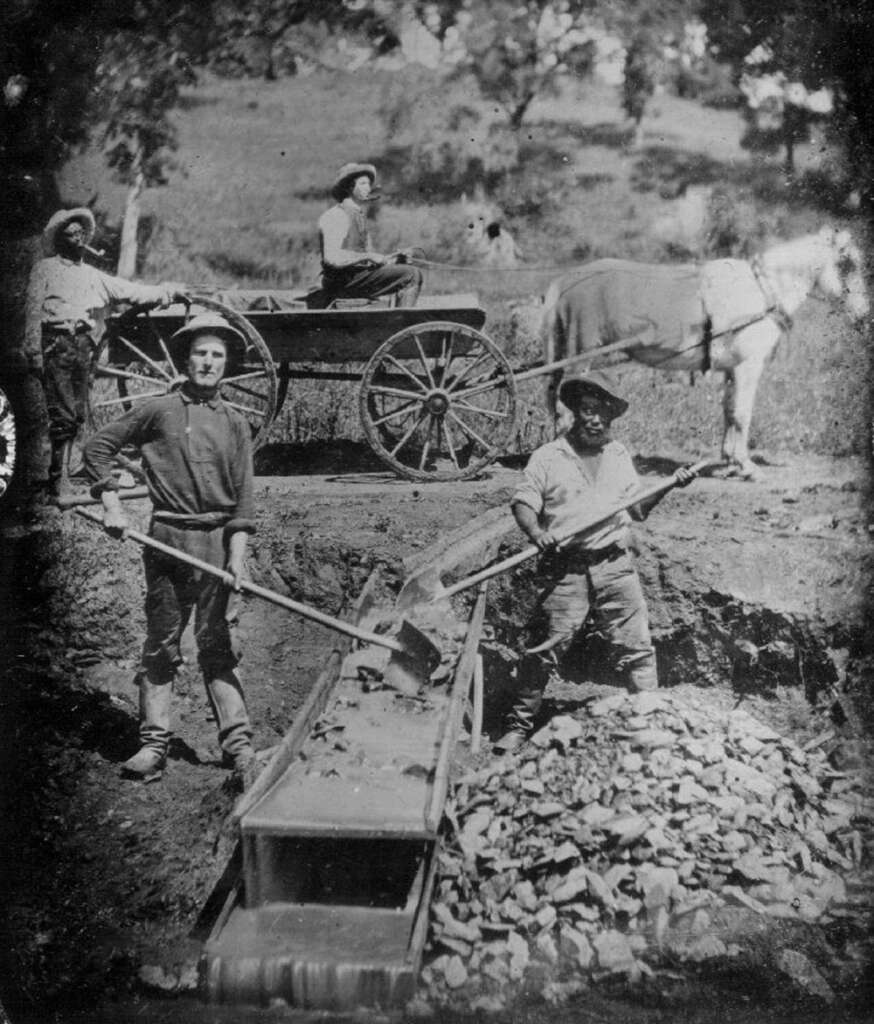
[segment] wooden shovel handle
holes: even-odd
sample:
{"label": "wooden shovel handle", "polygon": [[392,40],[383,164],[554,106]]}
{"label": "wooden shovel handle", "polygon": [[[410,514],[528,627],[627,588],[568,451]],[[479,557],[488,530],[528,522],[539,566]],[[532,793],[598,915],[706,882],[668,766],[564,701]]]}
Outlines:
{"label": "wooden shovel handle", "polygon": [[[55,503],[60,509],[67,510],[81,506],[97,505],[101,503],[101,499],[86,495],[63,495],[56,498]],[[148,497],[149,493],[148,487],[143,486],[127,489],[119,489],[114,493],[122,500],[133,500]]]}
{"label": "wooden shovel handle", "polygon": [[[367,631],[343,620],[333,617],[262,586],[249,581],[240,581],[240,589],[297,614],[306,619],[314,621],[359,640],[380,646],[399,653],[407,653],[406,648],[393,638]],[[182,562],[220,579],[232,588],[235,584],[235,577],[231,573],[144,534],[129,527],[124,534],[124,538],[161,552]],[[102,526],[103,522],[102,516],[89,508],[78,506],[72,509],[78,515]]]}
{"label": "wooden shovel handle", "polygon": [[[626,510],[634,505],[658,496],[677,486],[678,481],[676,472],[671,477],[643,490],[624,503],[606,512],[580,520],[557,535],[558,547],[560,548],[579,534],[594,528],[607,521],[619,512]],[[448,598],[508,570],[541,553],[537,545],[529,545],[521,551],[450,586],[440,593],[441,598]],[[696,473],[721,464],[702,459],[688,468]]]}

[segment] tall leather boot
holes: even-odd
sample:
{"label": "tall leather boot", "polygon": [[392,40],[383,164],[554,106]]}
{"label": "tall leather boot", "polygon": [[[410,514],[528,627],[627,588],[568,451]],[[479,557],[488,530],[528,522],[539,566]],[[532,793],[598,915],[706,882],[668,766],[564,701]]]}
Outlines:
{"label": "tall leather boot", "polygon": [[146,782],[157,781],[162,775],[171,736],[170,725],[170,710],[172,690],[172,680],[156,681],[144,670],[138,675],[140,723],[139,729],[141,749],[122,766],[123,775]]}
{"label": "tall leather boot", "polygon": [[239,678],[234,669],[226,669],[205,680],[207,692],[217,721],[219,740],[223,753],[223,760],[238,773],[245,775],[254,766],[255,756],[251,741],[252,731]]}
{"label": "tall leather boot", "polygon": [[550,664],[541,654],[528,652],[520,661],[518,672],[519,687],[514,704],[509,713],[507,720],[508,730],[494,745],[494,750],[508,752],[518,748],[533,730],[536,717],[539,712],[548,679]]}
{"label": "tall leather boot", "polygon": [[55,497],[60,497],[69,490],[69,465],[72,442],[70,439],[51,438],[51,451],[49,467],[49,484],[50,494]]}
{"label": "tall leather boot", "polygon": [[649,654],[627,667],[625,671],[628,680],[629,688],[632,692],[650,691],[658,689],[659,685],[655,658],[654,654]]}

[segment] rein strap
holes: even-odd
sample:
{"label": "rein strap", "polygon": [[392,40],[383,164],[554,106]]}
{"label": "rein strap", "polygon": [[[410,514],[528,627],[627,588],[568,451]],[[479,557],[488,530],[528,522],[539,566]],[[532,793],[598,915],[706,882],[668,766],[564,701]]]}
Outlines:
{"label": "rein strap", "polygon": [[782,306],[773,289],[761,264],[759,256],[754,256],[750,261],[751,270],[765,300],[766,306],[763,316],[742,326],[748,326],[772,314],[783,332],[789,333],[793,325],[793,318]]}

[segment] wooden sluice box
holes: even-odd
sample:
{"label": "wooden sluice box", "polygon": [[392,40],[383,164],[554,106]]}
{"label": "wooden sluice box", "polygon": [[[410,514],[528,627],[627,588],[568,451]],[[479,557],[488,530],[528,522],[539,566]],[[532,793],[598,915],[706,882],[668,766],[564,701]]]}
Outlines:
{"label": "wooden sluice box", "polygon": [[449,775],[476,660],[485,607],[485,589],[481,590],[461,639],[456,640],[457,660],[444,681],[413,697],[366,685],[369,668],[382,653],[334,651],[298,718],[258,780],[237,807],[242,849],[242,872],[205,945],[201,968],[206,997],[213,1002],[265,1005],[276,999],[304,1009],[348,1010],[363,1007],[401,1007],[413,996],[428,926],[428,908],[436,869],[437,835],[447,791]]}

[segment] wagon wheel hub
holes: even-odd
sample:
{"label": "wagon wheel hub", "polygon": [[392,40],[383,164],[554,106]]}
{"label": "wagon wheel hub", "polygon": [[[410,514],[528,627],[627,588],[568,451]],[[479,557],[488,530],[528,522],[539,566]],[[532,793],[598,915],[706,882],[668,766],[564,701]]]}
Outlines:
{"label": "wagon wheel hub", "polygon": [[445,416],[450,406],[450,398],[447,392],[441,389],[435,389],[430,392],[425,400],[424,405],[429,414],[433,416],[440,417]]}

